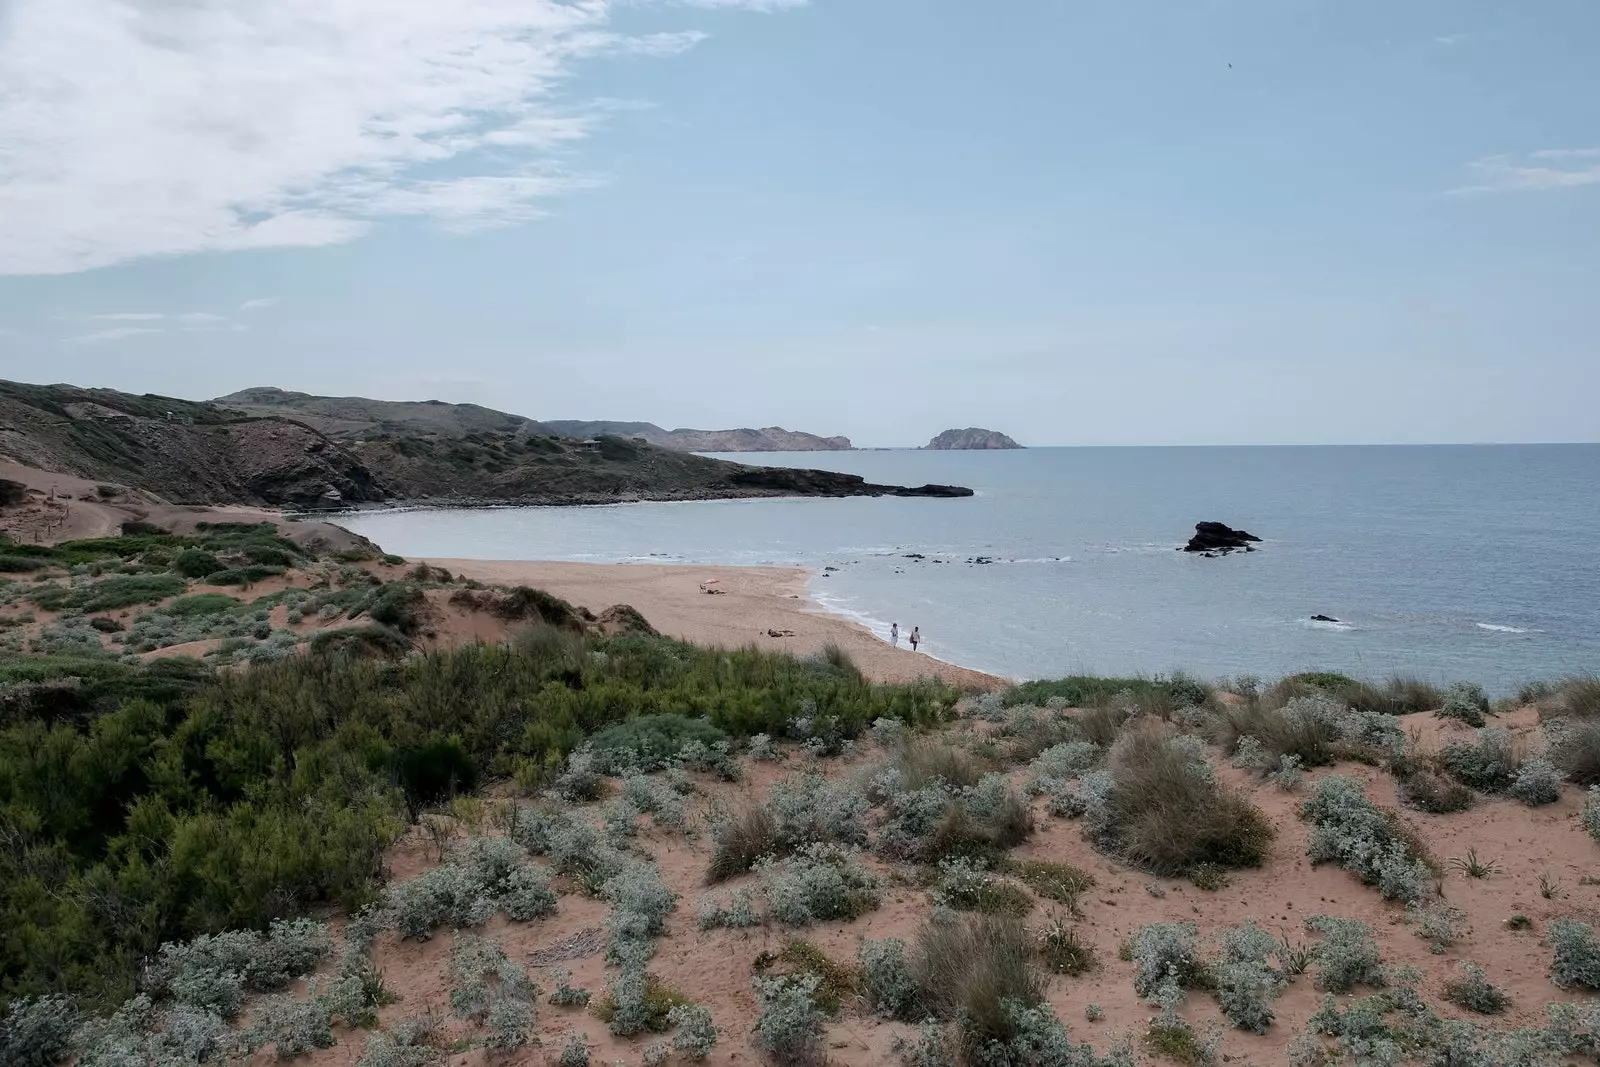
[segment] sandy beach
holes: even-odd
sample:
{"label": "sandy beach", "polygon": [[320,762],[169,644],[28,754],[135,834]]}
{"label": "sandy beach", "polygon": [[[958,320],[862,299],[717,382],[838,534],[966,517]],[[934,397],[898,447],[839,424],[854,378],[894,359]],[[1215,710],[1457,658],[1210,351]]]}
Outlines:
{"label": "sandy beach", "polygon": [[[818,652],[831,642],[846,650],[870,680],[882,682],[904,682],[936,676],[954,685],[988,690],[1008,684],[1004,679],[942,662],[904,647],[893,648],[857,623],[823,612],[806,595],[807,572],[798,568],[708,566],[432,559],[429,563],[483,582],[537,587],[597,613],[612,604],[630,604],[663,634],[704,646],[739,647],[750,645],[804,655]],[[713,596],[702,591],[707,587],[721,591]]]}

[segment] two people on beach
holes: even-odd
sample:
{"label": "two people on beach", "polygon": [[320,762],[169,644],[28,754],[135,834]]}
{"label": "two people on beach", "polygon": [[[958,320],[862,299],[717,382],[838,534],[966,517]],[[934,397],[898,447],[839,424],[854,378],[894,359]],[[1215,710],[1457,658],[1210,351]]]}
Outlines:
{"label": "two people on beach", "polygon": [[[912,651],[916,651],[921,639],[919,628],[914,626],[909,636],[909,641]],[[900,632],[899,627],[897,622],[892,622],[890,630],[890,639],[892,647],[898,647]]]}

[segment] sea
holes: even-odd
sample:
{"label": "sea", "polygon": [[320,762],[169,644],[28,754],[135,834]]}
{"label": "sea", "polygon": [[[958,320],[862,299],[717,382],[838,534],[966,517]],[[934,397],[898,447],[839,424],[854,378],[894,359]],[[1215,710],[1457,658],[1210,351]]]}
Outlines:
{"label": "sea", "polygon": [[[886,639],[890,623],[920,628],[928,654],[950,662],[1019,679],[1086,673],[1148,676],[1181,670],[1209,680],[1246,674],[1269,679],[1302,670],[1334,670],[1376,680],[1402,673],[1440,684],[1469,679],[1501,696],[1530,681],[1600,671],[1600,445],[1474,446],[1041,448],[992,452],[876,451],[746,454],[722,458],[856,473],[881,484],[961,484],[977,491],[970,499],[781,499],[559,507],[366,512],[338,521],[405,556],[690,564],[797,565],[812,569],[811,592],[818,608],[852,618]],[[1177,551],[1201,520],[1220,521],[1262,537],[1256,551],[1209,559]]]}

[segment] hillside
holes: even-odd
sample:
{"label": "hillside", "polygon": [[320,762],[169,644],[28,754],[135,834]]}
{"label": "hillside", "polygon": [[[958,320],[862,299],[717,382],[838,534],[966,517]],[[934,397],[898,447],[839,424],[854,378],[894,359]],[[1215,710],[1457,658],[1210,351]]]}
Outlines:
{"label": "hillside", "polygon": [[[856,476],[829,472],[752,467],[701,457],[612,436],[593,443],[539,433],[539,424],[483,408],[326,398],[259,389],[233,395],[272,402],[246,405],[251,410],[282,409],[285,416],[245,414],[239,407],[62,385],[40,386],[0,381],[0,456],[31,468],[145,490],[170,503],[326,506],[387,502],[524,503],[553,504],[792,495],[819,496],[888,495],[964,496],[971,491],[948,486],[902,487],[873,485]],[[320,418],[346,426],[337,439],[313,425]],[[504,425],[515,419],[510,429],[461,429],[474,421]],[[327,400],[313,419],[294,406]],[[384,430],[378,419],[410,428]],[[430,420],[444,430],[423,430]]]}
{"label": "hillside", "polygon": [[682,452],[746,452],[847,450],[853,446],[847,437],[826,437],[775,427],[720,430],[675,429],[670,431],[649,422],[561,420],[543,422],[473,404],[455,404],[438,401],[384,401],[358,397],[327,397],[269,387],[251,387],[215,399],[210,403],[244,415],[294,418],[335,439],[363,438],[381,434],[413,433],[461,436],[479,432],[508,433],[585,438],[612,436],[642,440],[657,447]]}
{"label": "hillside", "polygon": [[675,429],[669,431],[650,423],[591,421],[558,421],[543,423],[549,432],[578,437],[610,435],[641,439],[656,446],[678,451],[705,452],[831,451],[850,450],[853,446],[849,438],[841,436],[827,437],[776,427],[721,430]]}
{"label": "hillside", "polygon": [[932,450],[1002,450],[1019,449],[1023,447],[1007,435],[995,431],[973,427],[962,429],[952,429],[944,431],[933,438],[925,448]]}
{"label": "hillside", "polygon": [[42,386],[0,381],[0,455],[34,468],[138,487],[174,503],[257,503],[303,505],[384,501],[391,495],[363,465],[313,428],[283,418],[242,416],[211,405],[152,395],[137,396],[106,389],[86,389],[65,385]]}
{"label": "hillside", "polygon": [[291,417],[310,425],[328,437],[341,438],[365,436],[375,432],[402,433],[466,434],[477,432],[508,432],[555,433],[530,419],[473,404],[452,404],[439,401],[386,401],[357,397],[327,397],[269,387],[252,387],[214,399],[210,404],[254,416]]}

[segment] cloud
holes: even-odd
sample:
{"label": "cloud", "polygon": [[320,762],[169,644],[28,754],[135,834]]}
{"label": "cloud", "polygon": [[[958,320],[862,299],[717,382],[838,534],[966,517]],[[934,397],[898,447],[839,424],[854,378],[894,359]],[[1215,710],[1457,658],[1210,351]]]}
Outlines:
{"label": "cloud", "polygon": [[436,219],[458,231],[537,219],[541,200],[594,186],[598,179],[558,169],[553,159],[593,133],[608,109],[571,104],[562,95],[580,63],[608,55],[678,55],[704,38],[694,30],[631,36],[616,29],[612,17],[642,5],[772,11],[799,6],[800,0],[201,0],[0,0],[0,274],[66,274],[150,256],[339,244],[358,238],[385,216],[410,215]]}
{"label": "cloud", "polygon": [[92,315],[90,318],[97,321],[127,321],[131,322],[148,321],[158,321],[165,317],[162,313],[142,312],[130,312],[126,313],[113,313]]}
{"label": "cloud", "polygon": [[1468,39],[1468,34],[1462,33],[1453,33],[1455,34],[1441,35],[1433,38],[1435,43],[1441,46],[1448,47],[1462,42]]}
{"label": "cloud", "polygon": [[137,336],[165,332],[162,328],[128,326],[105,329],[63,339],[66,344],[96,344],[113,342]]}
{"label": "cloud", "polygon": [[1474,161],[1466,166],[1476,179],[1476,183],[1449,190],[1449,194],[1459,196],[1506,192],[1534,192],[1558,190],[1600,184],[1600,148],[1549,149],[1532,152],[1521,159],[1508,155],[1498,155]]}
{"label": "cloud", "polygon": [[239,311],[249,311],[269,308],[276,305],[279,301],[278,297],[270,297],[266,298],[257,298],[245,301],[239,307]]}

